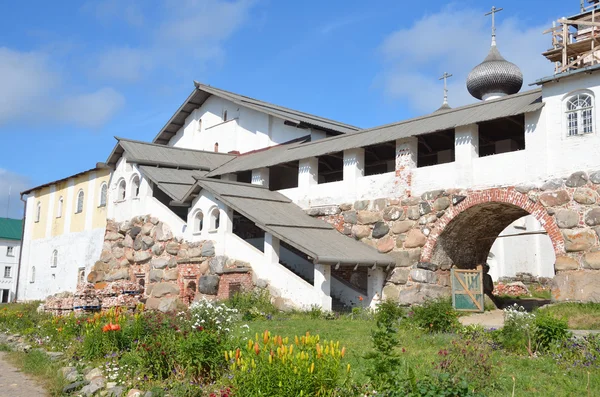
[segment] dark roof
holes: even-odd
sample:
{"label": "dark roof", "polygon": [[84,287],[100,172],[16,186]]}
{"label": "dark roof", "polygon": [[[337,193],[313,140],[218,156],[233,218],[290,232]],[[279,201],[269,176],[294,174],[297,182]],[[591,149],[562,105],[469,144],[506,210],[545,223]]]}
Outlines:
{"label": "dark roof", "polygon": [[21,191],[21,195],[25,195],[31,192],[60,182],[65,181],[71,178],[75,178],[89,172],[101,170],[106,170],[109,168],[103,163],[97,163],[95,168],[89,169],[70,176],[46,183],[29,189],[22,192]]}
{"label": "dark roof", "polygon": [[317,263],[371,266],[375,264],[386,266],[395,264],[394,259],[386,254],[382,254],[373,248],[341,234],[326,222],[308,215],[298,206],[285,196],[257,185],[203,178],[198,180],[187,196],[186,201],[191,201],[203,188],[215,195],[217,199],[254,222],[260,228],[308,255]]}
{"label": "dark roof", "polygon": [[308,143],[299,143],[287,145],[281,145],[265,151],[239,156],[208,174],[209,177],[230,173],[261,168],[312,157],[324,155],[350,149],[388,142],[398,139],[451,129],[458,127],[536,111],[544,106],[541,100],[541,88],[526,92],[512,95],[497,99],[480,102],[474,104],[437,112],[421,117],[369,129],[362,130],[354,133],[327,138]]}
{"label": "dark roof", "polygon": [[110,155],[107,161],[107,165],[114,168],[117,162],[122,155],[126,153],[128,161],[137,164],[156,165],[168,167],[181,168],[210,171],[227,162],[236,156],[230,154],[204,151],[172,147],[115,137],[118,141]]}
{"label": "dark roof", "polygon": [[205,171],[167,168],[144,165],[138,167],[144,175],[175,201],[182,201],[189,190],[195,183],[197,178],[204,176],[207,172]]}
{"label": "dark roof", "polygon": [[19,219],[0,218],[0,239],[9,240],[17,240],[17,241],[21,240],[22,235],[23,221]]}
{"label": "dark roof", "polygon": [[167,123],[160,131],[152,142],[159,144],[167,144],[170,139],[175,135],[180,128],[184,126],[185,120],[194,110],[198,108],[212,95],[228,100],[234,103],[284,120],[298,127],[314,127],[335,134],[351,133],[361,129],[354,126],[306,113],[273,104],[196,82],[194,82],[195,88],[189,96]]}

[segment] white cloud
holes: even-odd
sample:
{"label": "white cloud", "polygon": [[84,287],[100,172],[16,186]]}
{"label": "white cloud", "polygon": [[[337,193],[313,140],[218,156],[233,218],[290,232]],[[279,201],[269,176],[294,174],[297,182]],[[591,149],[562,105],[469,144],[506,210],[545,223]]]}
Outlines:
{"label": "white cloud", "polygon": [[65,76],[55,70],[48,54],[39,51],[21,52],[4,47],[0,47],[0,86],[2,90],[0,97],[0,125],[18,121],[32,124],[41,122],[39,117],[31,117],[32,110],[39,116],[43,116],[44,121],[51,120],[62,122],[80,127],[85,127],[98,128],[114,115],[124,103],[123,97],[111,88],[105,88],[89,93],[72,93],[61,96],[60,93],[69,89],[68,85],[65,81]]}
{"label": "white cloud", "polygon": [[[482,62],[490,48],[491,36],[490,21],[483,16],[484,10],[462,9],[448,7],[441,12],[423,17],[411,26],[394,32],[385,39],[380,48],[384,69],[380,78],[385,92],[392,97],[405,99],[416,112],[427,113],[439,108],[443,97],[443,83],[437,79],[446,71],[454,75],[448,82],[450,106],[455,107],[476,101],[466,90],[466,77],[473,67]],[[526,85],[540,78],[552,73],[552,64],[540,55],[549,47],[549,36],[541,34],[547,25],[534,26],[516,18],[503,18],[500,14],[497,32],[499,50],[504,57],[520,67],[524,76],[524,90],[531,89]]]}
{"label": "white cloud", "polygon": [[28,177],[0,168],[0,217],[7,217],[20,219],[23,215],[23,203],[20,199],[20,192],[31,187],[31,183]]}
{"label": "white cloud", "polygon": [[137,81],[148,71],[154,68],[152,54],[144,50],[128,47],[112,48],[107,50],[99,57],[95,71],[99,76],[107,78],[113,78],[124,81],[131,82]]}

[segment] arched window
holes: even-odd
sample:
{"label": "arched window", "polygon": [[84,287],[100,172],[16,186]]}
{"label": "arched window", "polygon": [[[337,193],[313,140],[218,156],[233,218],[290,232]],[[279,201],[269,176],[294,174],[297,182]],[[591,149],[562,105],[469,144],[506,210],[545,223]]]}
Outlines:
{"label": "arched window", "polygon": [[132,179],[132,183],[131,190],[132,188],[131,196],[132,198],[136,198],[139,197],[140,181],[139,175],[135,175]]}
{"label": "arched window", "polygon": [[218,208],[213,208],[210,213],[210,231],[216,231],[219,229],[220,223],[220,212]]}
{"label": "arched window", "polygon": [[62,217],[63,207],[63,197],[61,196],[58,201],[57,211],[56,216],[58,218]]}
{"label": "arched window", "polygon": [[118,201],[122,201],[125,200],[126,194],[126,184],[125,180],[121,180],[118,186],[118,194],[117,199]]}
{"label": "arched window", "polygon": [[226,122],[228,119],[228,115],[227,110],[224,110],[223,113],[223,122]]}
{"label": "arched window", "polygon": [[593,132],[593,98],[591,95],[584,93],[579,93],[569,98],[566,105],[566,116],[568,136],[588,134]]}
{"label": "arched window", "polygon": [[83,212],[84,200],[84,194],[83,190],[80,190],[78,193],[77,200],[76,213],[80,213]]}
{"label": "arched window", "polygon": [[214,152],[219,152],[219,143],[217,142],[215,142],[214,147]]}
{"label": "arched window", "polygon": [[41,214],[41,204],[39,201],[36,206],[36,209],[35,222],[40,222]]}
{"label": "arched window", "polygon": [[101,184],[100,197],[99,207],[104,207],[106,206],[107,198],[107,184],[105,183]]}
{"label": "arched window", "polygon": [[195,233],[199,233],[202,231],[203,227],[203,215],[202,211],[199,211],[195,214],[194,219],[194,231]]}
{"label": "arched window", "polygon": [[33,283],[35,282],[35,273],[36,269],[35,266],[32,266],[31,271],[30,278],[30,282]]}
{"label": "arched window", "polygon": [[201,132],[202,130],[202,120],[200,119],[199,118],[197,128],[197,132]]}
{"label": "arched window", "polygon": [[55,268],[56,266],[57,268],[58,260],[58,252],[59,251],[55,250],[52,252],[51,263],[51,267]]}

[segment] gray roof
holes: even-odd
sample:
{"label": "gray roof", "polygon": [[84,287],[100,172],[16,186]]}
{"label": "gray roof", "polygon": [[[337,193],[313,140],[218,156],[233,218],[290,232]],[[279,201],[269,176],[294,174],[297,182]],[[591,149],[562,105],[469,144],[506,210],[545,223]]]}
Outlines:
{"label": "gray roof", "polygon": [[530,86],[537,85],[542,85],[545,83],[553,81],[559,81],[560,79],[569,77],[575,75],[586,73],[592,73],[596,71],[600,70],[600,64],[596,64],[581,68],[567,71],[542,78],[537,80],[533,83],[529,84]]}
{"label": "gray roof", "polygon": [[225,99],[244,107],[279,118],[299,127],[313,127],[324,130],[333,134],[351,133],[361,129],[354,126],[306,113],[287,108],[206,85],[194,81],[196,88],[157,135],[152,142],[159,144],[167,144],[168,142],[184,124],[186,119],[194,110],[198,108],[212,95]]}
{"label": "gray roof", "polygon": [[204,171],[167,168],[153,166],[143,165],[138,167],[142,173],[175,201],[182,201],[190,189],[195,183],[197,178],[204,176],[208,172]]}
{"label": "gray roof", "polygon": [[317,263],[372,266],[376,264],[386,266],[395,264],[394,259],[386,254],[382,254],[373,248],[341,234],[326,222],[308,215],[298,206],[285,196],[256,185],[203,178],[198,180],[196,185],[189,191],[188,201],[203,188],[215,195],[217,199],[254,222],[260,228],[308,255]]}
{"label": "gray roof", "polygon": [[332,153],[340,151],[393,141],[398,139],[451,129],[458,127],[526,113],[535,111],[544,107],[541,98],[541,88],[530,91],[448,110],[437,112],[421,117],[370,129],[366,129],[355,133],[327,138],[308,143],[298,143],[287,145],[282,145],[263,151],[239,156],[208,174],[209,177],[235,172],[250,170]]}
{"label": "gray roof", "polygon": [[117,162],[122,155],[126,153],[128,161],[137,164],[158,165],[168,167],[183,168],[209,171],[214,169],[233,159],[235,155],[197,150],[178,148],[138,141],[115,137],[118,141],[110,155],[107,161],[107,165],[114,168]]}

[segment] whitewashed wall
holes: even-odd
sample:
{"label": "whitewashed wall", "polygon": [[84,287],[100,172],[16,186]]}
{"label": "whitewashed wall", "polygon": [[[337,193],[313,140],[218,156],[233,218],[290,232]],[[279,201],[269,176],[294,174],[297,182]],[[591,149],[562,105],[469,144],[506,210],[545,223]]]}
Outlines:
{"label": "whitewashed wall", "polygon": [[[15,291],[17,273],[17,269],[20,252],[20,241],[8,240],[0,239],[0,290],[10,290],[9,301],[12,301]],[[6,267],[10,267],[10,277],[4,277]],[[7,255],[8,247],[12,247],[12,255]]]}

